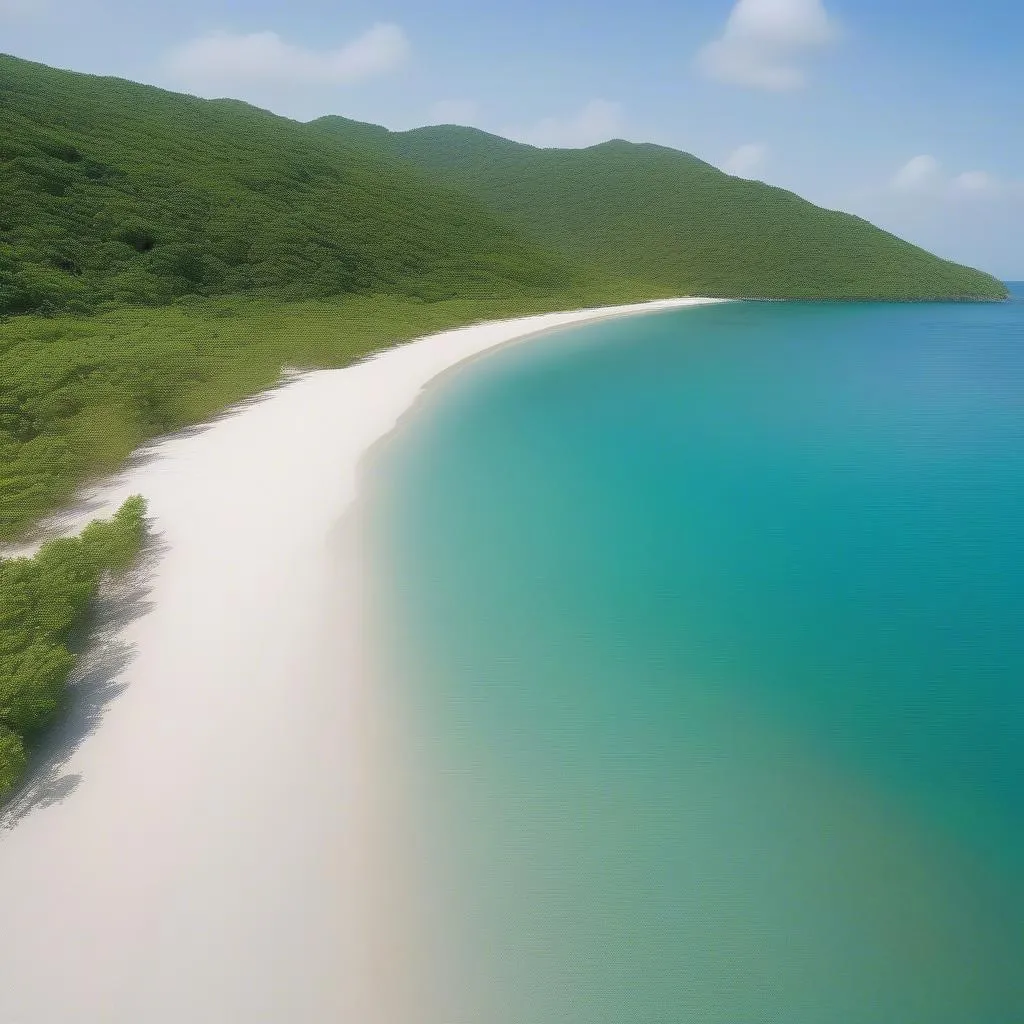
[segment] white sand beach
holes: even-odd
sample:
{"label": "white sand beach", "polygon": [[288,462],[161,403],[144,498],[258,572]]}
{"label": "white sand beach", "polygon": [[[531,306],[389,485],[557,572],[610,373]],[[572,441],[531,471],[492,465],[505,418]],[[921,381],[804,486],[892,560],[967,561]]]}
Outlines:
{"label": "white sand beach", "polygon": [[65,749],[53,771],[40,775],[0,822],[0,1024],[322,1024],[444,1024],[449,1013],[438,947],[417,875],[415,800],[401,787],[401,715],[373,685],[358,597],[362,571],[357,539],[347,526],[363,454],[394,427],[430,380],[456,364],[506,342],[577,322],[717,300],[679,299],[529,317],[452,330],[388,350],[354,367],[305,374],[201,428],[148,445],[125,472],[89,492],[51,527],[75,533],[91,518],[110,514],[132,493],[145,495],[151,517],[149,546],[136,580],[111,589],[101,604],[109,626],[89,651],[78,674],[90,704],[64,731]]}

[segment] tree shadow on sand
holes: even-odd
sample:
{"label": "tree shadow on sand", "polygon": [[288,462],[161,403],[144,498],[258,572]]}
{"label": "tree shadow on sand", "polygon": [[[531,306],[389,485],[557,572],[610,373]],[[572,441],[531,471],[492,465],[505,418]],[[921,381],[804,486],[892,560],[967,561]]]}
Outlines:
{"label": "tree shadow on sand", "polygon": [[135,656],[135,648],[120,637],[124,628],[147,613],[154,605],[148,598],[153,572],[168,547],[157,537],[147,536],[134,566],[116,578],[104,580],[84,619],[69,642],[69,647],[78,657],[69,680],[66,703],[60,715],[33,744],[24,778],[0,808],[0,833],[14,828],[35,810],[62,802],[74,793],[81,781],[81,775],[64,772],[64,768],[85,739],[97,729],[108,707],[128,686],[120,677]]}

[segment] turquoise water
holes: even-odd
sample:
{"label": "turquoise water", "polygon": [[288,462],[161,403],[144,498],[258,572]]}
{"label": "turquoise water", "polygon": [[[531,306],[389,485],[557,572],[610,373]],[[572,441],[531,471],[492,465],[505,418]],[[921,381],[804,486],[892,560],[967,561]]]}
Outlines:
{"label": "turquoise water", "polygon": [[447,376],[376,458],[370,482],[389,674],[413,723],[416,783],[432,826],[423,836],[423,858],[433,864],[439,943],[451,947],[446,1013],[451,1024],[596,1024],[771,1021],[786,1024],[1005,1024],[1024,1021],[1024,287],[1011,303],[984,305],[733,304],[659,313],[572,328],[496,352]]}

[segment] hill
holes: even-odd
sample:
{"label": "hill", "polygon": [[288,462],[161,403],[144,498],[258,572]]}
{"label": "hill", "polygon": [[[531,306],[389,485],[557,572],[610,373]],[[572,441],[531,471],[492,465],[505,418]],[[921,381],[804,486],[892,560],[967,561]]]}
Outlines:
{"label": "hill", "polygon": [[309,123],[310,134],[338,139],[399,158],[481,200],[489,210],[537,244],[554,249],[602,273],[643,281],[678,294],[744,297],[823,299],[1004,299],[1007,293],[1002,283],[988,275],[939,258],[852,215],[822,209],[785,190],[728,175],[689,154],[659,146],[615,140],[580,150],[538,149],[470,128],[449,125],[394,132],[332,116]]}
{"label": "hill", "polygon": [[448,298],[553,295],[583,288],[596,300],[694,294],[778,298],[1003,299],[1004,286],[987,275],[943,261],[852,216],[820,209],[788,192],[730,176],[684,152],[616,140],[583,150],[536,149],[469,128],[441,126],[400,133],[334,116],[303,125],[235,100],[207,101],[117,79],[82,75],[0,55],[0,316],[27,312],[88,311],[131,304],[163,304],[185,295],[257,294],[292,300],[344,294],[388,294],[434,301]]}
{"label": "hill", "polygon": [[271,293],[289,299],[351,293],[385,293],[435,299],[476,294],[512,294],[563,287],[578,278],[565,259],[545,253],[496,220],[479,202],[390,157],[316,136],[299,124],[236,101],[206,101],[120,80],[66,72],[0,55],[0,314],[64,310],[81,311],[132,303],[161,304],[185,294]]}

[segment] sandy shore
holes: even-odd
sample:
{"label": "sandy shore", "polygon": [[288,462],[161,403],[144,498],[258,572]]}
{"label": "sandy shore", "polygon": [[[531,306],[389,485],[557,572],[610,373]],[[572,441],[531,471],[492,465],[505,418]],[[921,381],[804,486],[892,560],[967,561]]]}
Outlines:
{"label": "sandy shore", "polygon": [[140,571],[101,601],[98,639],[83,660],[77,707],[52,739],[54,765],[38,767],[26,792],[8,809],[0,837],[0,1024],[226,1024],[351,1022],[361,1024],[443,1024],[449,1011],[417,870],[415,808],[402,786],[402,719],[370,681],[359,599],[363,567],[346,514],[356,495],[358,465],[365,451],[390,431],[429,381],[455,364],[503,343],[574,322],[714,300],[681,299],[529,317],[449,331],[390,350],[354,367],[302,375],[205,427],[154,443],[124,471],[49,526],[70,533],[139,492],[149,500],[152,537]]}

